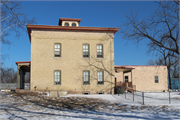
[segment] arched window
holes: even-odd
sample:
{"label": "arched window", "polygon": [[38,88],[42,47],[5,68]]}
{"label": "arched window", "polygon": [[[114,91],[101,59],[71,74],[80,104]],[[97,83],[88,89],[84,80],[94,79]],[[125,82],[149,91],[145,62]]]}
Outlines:
{"label": "arched window", "polygon": [[69,23],[65,23],[65,26],[69,26]]}
{"label": "arched window", "polygon": [[72,26],[76,26],[76,23],[72,23]]}

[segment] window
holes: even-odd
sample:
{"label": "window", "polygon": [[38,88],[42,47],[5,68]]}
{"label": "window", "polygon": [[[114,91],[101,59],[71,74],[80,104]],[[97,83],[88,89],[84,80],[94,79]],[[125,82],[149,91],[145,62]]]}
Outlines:
{"label": "window", "polygon": [[103,58],[103,45],[97,45],[97,58]]}
{"label": "window", "polygon": [[158,83],[158,76],[155,76],[155,83]]}
{"label": "window", "polygon": [[128,82],[128,76],[125,76],[125,82]]}
{"label": "window", "polygon": [[84,44],[83,47],[83,57],[89,57],[89,45],[88,44]]}
{"label": "window", "polygon": [[60,85],[61,79],[61,71],[54,71],[54,84],[56,85]]}
{"label": "window", "polygon": [[65,26],[69,26],[69,23],[65,23]]}
{"label": "window", "polygon": [[83,83],[84,85],[89,84],[89,71],[83,71]]}
{"label": "window", "polygon": [[103,80],[104,82],[103,78],[104,80],[103,75],[103,71],[99,71],[97,72],[98,84],[103,84]]}
{"label": "window", "polygon": [[76,23],[72,23],[72,26],[76,26]]}
{"label": "window", "polygon": [[61,52],[60,49],[61,51],[61,44],[54,44],[54,56],[57,57],[61,57],[61,53],[60,55]]}

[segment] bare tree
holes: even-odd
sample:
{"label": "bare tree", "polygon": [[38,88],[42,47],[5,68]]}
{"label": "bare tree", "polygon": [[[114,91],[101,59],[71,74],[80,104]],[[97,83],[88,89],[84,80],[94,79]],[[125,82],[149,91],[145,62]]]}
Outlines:
{"label": "bare tree", "polygon": [[0,76],[1,74],[1,79],[0,83],[16,83],[17,79],[17,72],[12,68],[2,68],[1,66]]}
{"label": "bare tree", "polygon": [[[101,91],[106,91],[108,93],[112,93],[112,89],[114,88],[114,66],[113,68],[109,68],[108,63],[111,64],[114,63],[114,60],[110,61],[107,63],[107,61],[105,62],[104,60],[100,59],[96,59],[96,57],[94,56],[90,56],[89,59],[84,59],[85,63],[86,64],[78,63],[77,64],[78,68],[76,69],[83,70],[87,70],[91,71],[90,75],[89,77],[90,81],[94,83],[94,82],[98,83],[97,73],[97,69],[99,71],[103,71],[103,84],[106,84],[106,88],[102,88]],[[77,79],[77,81],[81,81],[83,79],[82,76],[79,76]],[[82,90],[86,91],[87,88],[88,90],[87,86],[82,86]],[[111,77],[113,77],[112,81],[111,82]]]}
{"label": "bare tree", "polygon": [[[178,68],[179,54],[179,41],[178,43],[179,37],[179,21],[180,23],[179,14],[179,1],[157,1],[156,3],[159,5],[157,10],[150,16],[146,19],[138,20],[137,14],[134,14],[132,11],[131,14],[127,15],[127,21],[123,26],[121,30],[121,32],[124,36],[124,38],[131,40],[135,43],[139,44],[140,42],[144,41],[148,41],[147,45],[149,48],[148,52],[155,52],[158,57],[158,59],[154,61],[152,60],[148,61],[149,66],[150,65],[166,65],[168,70],[168,76],[170,85],[171,83],[172,71],[176,72],[180,69],[176,69]],[[177,77],[177,75],[175,72],[174,75],[176,74]]]}
{"label": "bare tree", "polygon": [[26,72],[25,75],[25,83],[30,83],[30,72]]}
{"label": "bare tree", "polygon": [[[158,49],[154,48],[154,50],[158,51],[157,55],[159,58],[154,61],[153,60],[149,60],[147,63],[147,64],[152,65],[163,65],[167,66],[168,72],[168,77],[170,89],[172,89],[171,82],[171,78],[178,78],[179,76],[179,57],[176,55],[177,56],[173,55],[173,56],[168,53],[172,51],[170,51],[165,49]],[[158,54],[159,53],[161,54]]]}
{"label": "bare tree", "polygon": [[[21,11],[22,9],[21,2],[17,1],[3,0],[1,0],[1,14],[0,18],[1,24],[0,41],[2,44],[6,44],[10,45],[12,43],[11,41],[7,39],[7,35],[8,36],[13,32],[15,32],[16,37],[19,38],[22,32],[21,31],[21,30],[26,32],[27,34],[26,24],[33,24],[35,23],[35,19],[28,19],[26,14],[22,13]],[[12,78],[12,71],[13,71],[12,68],[2,68],[2,65],[1,67],[1,82],[14,82],[16,78]],[[1,60],[5,60],[6,59],[8,55],[7,54],[5,55],[1,55]],[[2,64],[2,61],[1,62]]]}
{"label": "bare tree", "polygon": [[148,45],[150,49],[153,47],[165,49],[169,51],[169,54],[173,56],[175,54],[179,55],[179,41],[178,43],[179,37],[179,20],[180,22],[179,15],[179,1],[157,1],[159,2],[155,2],[160,5],[159,6],[157,10],[148,18],[140,20],[138,20],[137,14],[133,14],[133,12],[130,13],[132,14],[125,16],[127,17],[127,21],[120,30],[121,30],[121,32],[124,36],[124,38],[131,40],[133,40],[133,42],[138,43],[142,41],[148,41]]}
{"label": "bare tree", "polygon": [[32,19],[28,19],[26,14],[22,13],[21,11],[22,9],[21,2],[17,1],[1,0],[1,26],[0,41],[4,44],[11,44],[11,41],[7,39],[6,40],[7,35],[8,37],[13,30],[16,34],[17,39],[19,37],[20,37],[21,33],[20,29],[21,30],[26,32],[26,24],[31,24],[35,23],[35,19],[34,18]]}

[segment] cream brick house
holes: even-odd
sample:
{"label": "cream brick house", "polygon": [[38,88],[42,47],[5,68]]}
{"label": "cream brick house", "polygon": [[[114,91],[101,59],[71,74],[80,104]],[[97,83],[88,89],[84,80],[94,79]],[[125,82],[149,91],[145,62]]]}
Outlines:
{"label": "cream brick house", "polygon": [[[74,93],[79,94],[93,94],[102,93],[107,94],[114,93],[114,87],[118,86],[120,83],[127,84],[126,87],[130,87],[137,90],[150,91],[159,91],[166,90],[167,84],[167,69],[165,66],[151,67],[123,66],[114,66],[114,35],[118,30],[119,28],[86,27],[79,27],[80,19],[59,18],[59,26],[41,25],[27,25],[27,28],[31,45],[31,61],[20,62],[16,62],[18,70],[17,71],[17,89],[24,89],[24,78],[25,72],[30,72],[30,91],[64,91],[70,94]],[[153,78],[154,76],[158,82],[159,83],[154,83]]]}
{"label": "cream brick house", "polygon": [[18,66],[18,71],[20,71],[18,74],[19,77],[17,86],[21,89],[23,89],[23,80],[24,72],[29,70],[31,72],[30,79],[30,90],[34,91],[35,90],[44,91],[46,90],[51,91],[55,90],[60,91],[67,91],[67,93],[86,93],[90,94],[103,93],[109,93],[113,92],[114,84],[114,77],[111,75],[114,74],[114,35],[118,30],[120,28],[111,28],[89,27],[79,27],[80,19],[59,18],[59,26],[41,25],[27,25],[27,27],[31,44],[31,61],[25,62],[15,62]]}

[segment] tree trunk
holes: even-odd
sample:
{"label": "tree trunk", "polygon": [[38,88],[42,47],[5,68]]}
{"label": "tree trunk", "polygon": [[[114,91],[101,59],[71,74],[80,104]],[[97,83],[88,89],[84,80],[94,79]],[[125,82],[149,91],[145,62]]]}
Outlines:
{"label": "tree trunk", "polygon": [[172,89],[171,82],[170,71],[170,67],[168,70],[168,75],[169,85],[169,89]]}

